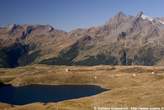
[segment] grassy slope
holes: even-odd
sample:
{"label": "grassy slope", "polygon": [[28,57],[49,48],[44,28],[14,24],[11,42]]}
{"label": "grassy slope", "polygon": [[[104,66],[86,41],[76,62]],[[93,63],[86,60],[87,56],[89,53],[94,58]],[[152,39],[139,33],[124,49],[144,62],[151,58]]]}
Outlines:
{"label": "grassy slope", "polygon": [[[132,66],[98,66],[88,67],[82,66],[84,67],[76,66],[57,66],[35,65],[30,65],[32,66],[21,67],[14,69],[0,69],[0,81],[4,83],[9,83],[15,86],[20,86],[32,84],[92,84],[99,85],[106,88],[111,89],[111,90],[102,93],[94,96],[65,101],[57,103],[47,103],[49,104],[36,103],[20,106],[11,107],[5,104],[0,104],[0,110],[7,107],[11,108],[9,110],[33,110],[37,109],[44,110],[54,110],[58,108],[60,110],[92,110],[94,105],[100,106],[104,106],[106,105],[114,107],[125,106],[125,107],[129,106],[129,107],[133,106],[137,107],[141,106],[145,107],[151,107],[149,106],[155,107],[164,106],[164,92],[163,94],[164,88],[163,86],[164,82],[164,67],[154,67]],[[66,72],[67,67],[70,71]],[[152,74],[153,71],[156,74]]]}

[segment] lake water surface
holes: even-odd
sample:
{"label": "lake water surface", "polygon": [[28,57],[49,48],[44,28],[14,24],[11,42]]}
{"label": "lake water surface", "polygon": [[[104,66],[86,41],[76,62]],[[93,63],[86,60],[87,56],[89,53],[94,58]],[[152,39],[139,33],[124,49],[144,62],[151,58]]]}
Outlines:
{"label": "lake water surface", "polygon": [[10,85],[6,86],[1,86],[0,89],[0,102],[2,102],[16,105],[20,105],[37,102],[41,102],[45,103],[50,102],[56,102],[65,100],[72,99],[89,96],[95,95],[104,91],[106,91],[106,89],[104,89],[98,86],[92,85],[32,85],[20,87],[14,87]]}

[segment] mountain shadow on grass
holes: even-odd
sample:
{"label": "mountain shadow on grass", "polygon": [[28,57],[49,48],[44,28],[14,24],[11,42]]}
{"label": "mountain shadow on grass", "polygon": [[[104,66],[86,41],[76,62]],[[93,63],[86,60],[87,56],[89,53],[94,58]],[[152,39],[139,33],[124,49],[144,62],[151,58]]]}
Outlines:
{"label": "mountain shadow on grass", "polygon": [[72,65],[73,63],[73,59],[77,56],[79,52],[78,46],[79,45],[75,44],[74,45],[68,48],[61,51],[57,57],[52,58],[44,60],[40,62],[41,64],[56,65]]}
{"label": "mountain shadow on grass", "polygon": [[102,54],[100,55],[94,56],[90,56],[90,57],[84,60],[77,62],[75,62],[75,65],[84,65],[91,66],[95,65],[104,64],[114,65],[118,64],[118,63],[117,59],[113,56],[107,55],[109,56],[106,56]]}

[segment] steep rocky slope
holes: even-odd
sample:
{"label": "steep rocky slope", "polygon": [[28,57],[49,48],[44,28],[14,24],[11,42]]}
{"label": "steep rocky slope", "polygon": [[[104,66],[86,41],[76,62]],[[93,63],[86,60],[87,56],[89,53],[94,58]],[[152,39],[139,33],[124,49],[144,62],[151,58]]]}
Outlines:
{"label": "steep rocky slope", "polygon": [[159,19],[155,18],[150,19],[144,17],[143,12],[138,13],[137,16],[128,16],[121,12],[119,12],[119,13],[110,19],[105,25],[98,27],[92,27],[88,29],[79,29],[69,33],[69,37],[73,38],[74,37],[79,39],[72,45],[61,51],[58,57],[53,58],[49,59],[43,61],[43,63],[52,64],[71,64],[86,65],[109,64],[113,64],[130,65],[134,64],[141,65],[151,65],[162,64],[163,62],[163,52],[164,46],[161,44],[164,44],[163,39],[164,41],[163,34],[164,30],[164,26]]}
{"label": "steep rocky slope", "polygon": [[62,65],[86,65],[109,64],[130,65],[134,64],[141,65],[163,65],[164,45],[164,27],[163,18],[155,18],[144,15],[143,12],[139,12],[136,16],[130,16],[126,15],[122,12],[119,12],[107,22],[104,26],[93,27],[86,29],[77,29],[70,32],[66,32],[59,30],[55,29],[48,25],[12,25],[0,28],[0,56],[1,54],[0,63],[0,67],[13,67],[25,65],[33,63],[40,63]]}
{"label": "steep rocky slope", "polygon": [[[9,67],[14,67],[22,65],[26,65],[32,63],[38,62],[43,59],[48,57],[49,56],[53,55],[54,56],[63,48],[67,47],[71,41],[67,40],[67,33],[56,29],[48,25],[14,25],[16,24],[5,27],[1,27],[0,30],[0,45],[1,51],[0,51],[3,57],[0,58],[1,59],[0,61],[2,62],[6,62],[6,65],[7,63]],[[5,66],[7,66],[2,63],[0,64]],[[2,58],[5,57],[6,59]]]}

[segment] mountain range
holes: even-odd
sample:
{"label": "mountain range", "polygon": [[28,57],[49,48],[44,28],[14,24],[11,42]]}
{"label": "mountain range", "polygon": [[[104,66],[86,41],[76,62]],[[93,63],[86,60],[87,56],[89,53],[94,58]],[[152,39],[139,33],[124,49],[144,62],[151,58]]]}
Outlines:
{"label": "mountain range", "polygon": [[15,67],[38,63],[40,64],[59,65],[97,65],[101,64],[120,65],[164,65],[164,17],[150,17],[141,12],[134,16],[127,15],[122,12],[119,12],[114,16],[102,26],[91,27],[86,29],[77,29],[67,32],[57,29],[49,25],[26,25],[28,24],[20,25],[16,24],[0,27],[0,67]]}

